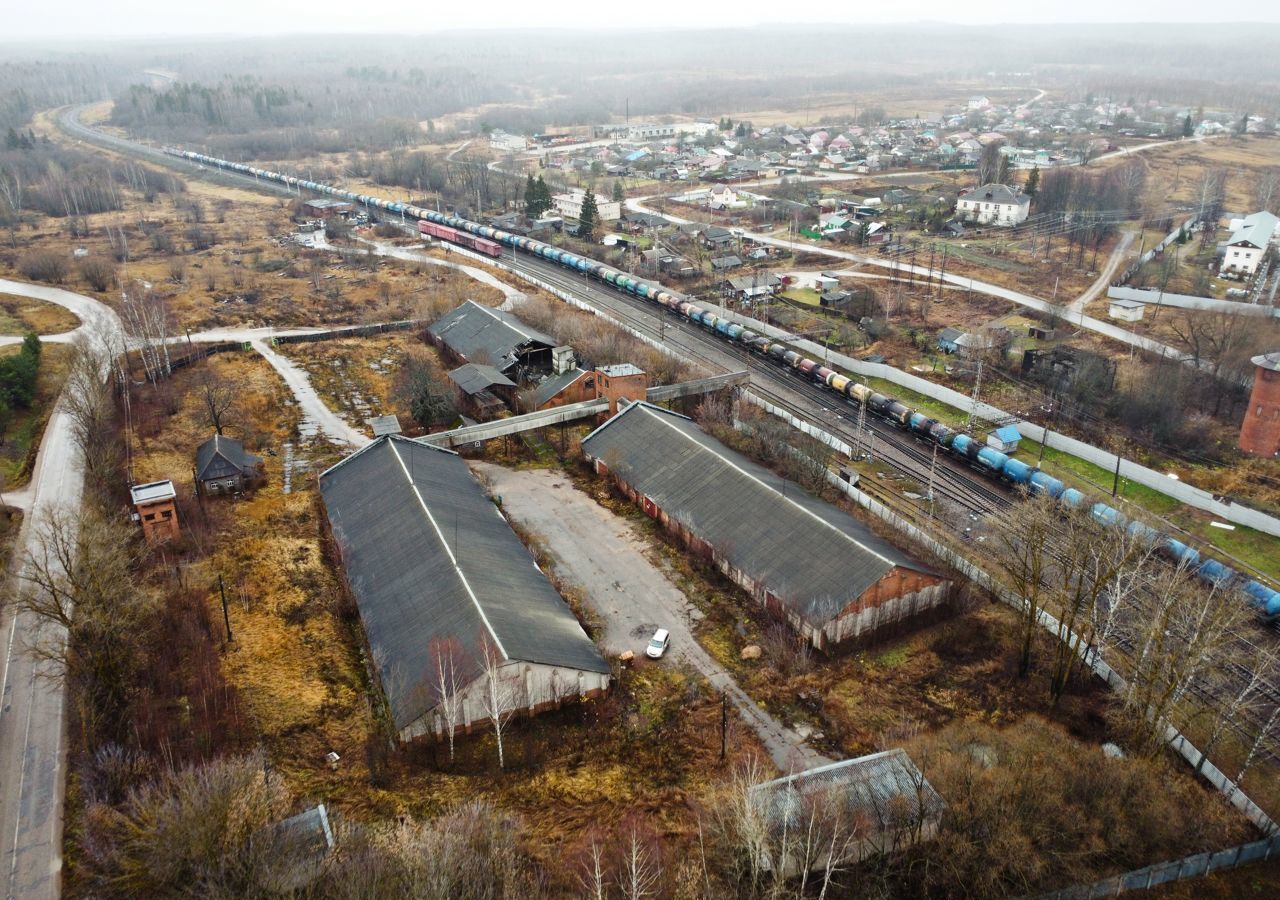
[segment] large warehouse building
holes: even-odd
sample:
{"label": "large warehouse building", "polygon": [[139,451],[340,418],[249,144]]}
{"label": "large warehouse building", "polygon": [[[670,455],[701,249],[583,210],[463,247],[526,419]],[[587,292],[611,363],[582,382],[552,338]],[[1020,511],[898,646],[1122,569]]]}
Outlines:
{"label": "large warehouse building", "polygon": [[550,371],[555,340],[523,323],[514,315],[467,300],[457,308],[441,317],[427,329],[432,342],[447,348],[458,361],[488,365],[519,382],[528,371]]}
{"label": "large warehouse building", "polygon": [[820,649],[866,634],[940,604],[948,595],[949,581],[878,537],[850,515],[805,493],[802,489],[722,445],[687,418],[641,401],[632,404],[583,440],[582,449],[600,473],[613,475],[624,491],[698,553],[714,561],[724,573]]}
{"label": "large warehouse building", "polygon": [[368,638],[372,658],[401,740],[467,728],[490,717],[495,694],[502,710],[537,712],[567,700],[597,695],[607,689],[611,671],[588,636],[459,455],[393,435],[381,437],[320,475],[320,486],[334,541]]}

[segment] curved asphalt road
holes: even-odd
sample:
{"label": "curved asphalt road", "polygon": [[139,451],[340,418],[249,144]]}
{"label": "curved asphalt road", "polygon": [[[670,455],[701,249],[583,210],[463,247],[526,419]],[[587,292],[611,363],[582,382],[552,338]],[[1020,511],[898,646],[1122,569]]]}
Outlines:
{"label": "curved asphalt road", "polygon": [[[49,676],[49,664],[37,662],[27,650],[39,627],[34,617],[5,609],[2,616],[4,652],[0,682],[0,851],[6,898],[57,898],[60,888],[63,795],[65,790],[64,689],[61,682]],[[29,511],[13,552],[19,568],[27,552],[35,550],[42,527],[57,511],[76,512],[80,507],[84,483],[81,453],[71,434],[70,418],[60,400],[46,425],[30,488],[24,495]],[[123,333],[115,313],[99,301],[56,288],[0,279],[0,292],[30,297],[63,306],[82,318],[81,327],[59,339],[80,333],[103,348],[122,346]],[[15,569],[4,589],[9,597],[26,588]],[[61,635],[44,633],[42,637],[60,639]]]}

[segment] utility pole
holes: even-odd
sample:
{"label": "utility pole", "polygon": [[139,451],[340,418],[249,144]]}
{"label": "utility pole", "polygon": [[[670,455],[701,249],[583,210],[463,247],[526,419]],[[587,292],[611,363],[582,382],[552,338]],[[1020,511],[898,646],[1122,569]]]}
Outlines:
{"label": "utility pole", "polygon": [[932,505],[934,498],[934,484],[938,446],[935,442],[933,449],[929,472],[927,496],[930,501],[932,511]]}
{"label": "utility pole", "polygon": [[981,355],[978,361],[978,366],[976,374],[974,387],[971,396],[971,404],[965,427],[965,432],[972,435],[972,428],[975,417],[975,411],[979,398],[983,371],[984,359]]}
{"label": "utility pole", "polygon": [[855,448],[855,453],[859,455],[861,450],[862,436],[866,428],[866,404],[863,402],[859,404],[859,416],[855,434],[857,446]]}
{"label": "utility pole", "polygon": [[1114,473],[1113,486],[1111,497],[1116,498],[1118,491],[1118,486],[1122,457],[1120,451],[1124,446],[1118,444],[1115,452],[1116,458],[1116,464]]}
{"label": "utility pole", "polygon": [[221,598],[222,609],[224,614],[224,621],[228,643],[232,641],[232,632],[229,620],[228,604],[226,598],[224,584],[222,575],[219,572],[218,582]]}
{"label": "utility pole", "polygon": [[720,729],[721,735],[720,760],[725,761],[727,754],[727,725],[728,721],[727,704],[727,693],[722,689],[721,702],[721,725]]}

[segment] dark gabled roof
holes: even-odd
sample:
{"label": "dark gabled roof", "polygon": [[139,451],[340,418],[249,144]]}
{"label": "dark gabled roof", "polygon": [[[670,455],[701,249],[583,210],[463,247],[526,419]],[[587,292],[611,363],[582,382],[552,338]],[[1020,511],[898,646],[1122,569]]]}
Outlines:
{"label": "dark gabled roof", "polygon": [[1022,205],[1029,204],[1030,197],[1003,184],[997,183],[993,183],[980,186],[960,197],[961,201],[989,202],[1003,204]]}
{"label": "dark gabled roof", "polygon": [[199,481],[209,481],[248,473],[262,462],[262,458],[244,451],[242,441],[221,435],[214,435],[196,449],[196,476]]}
{"label": "dark gabled roof", "polygon": [[906,827],[930,820],[943,812],[945,803],[903,749],[895,749],[808,770],[755,786],[750,791],[750,799],[770,829],[803,827],[811,811],[839,814],[865,834]]}
{"label": "dark gabled roof", "polygon": [[494,386],[515,388],[516,384],[492,366],[473,363],[468,363],[448,373],[448,377],[465,393],[469,395],[475,395]]}
{"label": "dark gabled roof", "polygon": [[966,333],[953,327],[947,327],[942,329],[938,336],[938,341],[953,343]]}
{"label": "dark gabled roof", "polygon": [[526,325],[513,315],[468,300],[432,324],[428,329],[432,335],[441,340],[453,351],[465,359],[482,361],[504,373],[515,364],[519,353],[527,348],[551,348],[559,345],[556,340]]}
{"label": "dark gabled roof", "polygon": [[711,264],[713,268],[718,270],[727,269],[738,267],[743,264],[742,260],[735,254],[711,259]]}
{"label": "dark gabled roof", "polygon": [[320,475],[320,488],[348,581],[366,631],[372,655],[397,728],[405,728],[435,706],[439,699],[430,677],[438,647],[453,646],[455,664],[464,683],[481,674],[484,643],[494,645],[506,659],[605,673],[608,667],[567,606],[458,455],[394,435],[377,440]]}
{"label": "dark gabled roof", "polygon": [[780,279],[771,273],[767,273],[763,276],[744,276],[727,279],[733,290],[747,291],[764,287],[775,287],[781,284]]}
{"label": "dark gabled roof", "polygon": [[560,374],[550,376],[541,382],[534,392],[533,399],[534,409],[539,408],[580,379],[589,374],[586,370],[576,368]]}
{"label": "dark gabled roof", "polygon": [[802,489],[724,446],[687,418],[641,401],[630,405],[582,441],[583,451],[599,461],[695,534],[713,545],[734,567],[776,594],[783,604],[817,627],[828,622],[895,567],[931,571],[877,536],[850,515],[805,493]]}

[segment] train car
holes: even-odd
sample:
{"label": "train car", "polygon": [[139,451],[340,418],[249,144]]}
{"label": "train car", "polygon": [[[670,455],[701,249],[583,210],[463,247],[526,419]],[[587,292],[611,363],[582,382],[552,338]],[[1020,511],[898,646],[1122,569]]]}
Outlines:
{"label": "train car", "polygon": [[732,322],[728,322],[725,331],[725,333],[728,338],[733,341],[739,341],[744,331],[743,327],[739,324]]}
{"label": "train car", "polygon": [[481,238],[477,238],[475,248],[479,252],[495,258],[501,257],[502,253],[502,247],[499,243]]}
{"label": "train car", "polygon": [[1160,537],[1160,533],[1155,529],[1137,520],[1131,520],[1125,529],[1127,536],[1132,540],[1141,544],[1148,545],[1155,545]]}
{"label": "train car", "polygon": [[959,433],[954,436],[950,449],[956,454],[970,460],[976,460],[978,453],[982,447],[980,443],[967,434]]}
{"label": "train car", "polygon": [[983,446],[977,451],[976,460],[979,466],[995,474],[1002,473],[1009,460],[1007,455],[992,448]]}
{"label": "train car", "polygon": [[792,350],[785,350],[782,359],[783,363],[792,368],[796,368],[803,359],[800,354]]}
{"label": "train car", "polygon": [[1016,485],[1029,485],[1033,475],[1036,471],[1033,467],[1017,459],[1009,458],[1003,468],[1002,473],[1007,480]]}
{"label": "train car", "polygon": [[1203,580],[1216,587],[1226,587],[1236,576],[1235,570],[1216,560],[1210,558],[1203,561],[1196,570],[1196,574]]}
{"label": "train car", "polygon": [[877,413],[883,413],[888,410],[889,404],[893,401],[889,397],[877,392],[871,392],[865,401],[868,408]]}
{"label": "train car", "polygon": [[796,363],[797,370],[806,375],[812,376],[816,371],[818,367],[816,362],[807,358],[803,358]]}
{"label": "train car", "polygon": [[901,426],[906,427],[909,421],[910,416],[913,410],[905,404],[898,400],[894,399],[885,408],[884,413],[886,416]]}
{"label": "train car", "polygon": [[1170,536],[1165,536],[1163,543],[1158,549],[1176,564],[1190,568],[1198,567],[1201,557],[1199,551]]}
{"label": "train car", "polygon": [[769,356],[780,362],[785,362],[788,349],[783,343],[774,343],[768,346],[767,352]]}
{"label": "train car", "polygon": [[1085,497],[1079,490],[1072,488],[1066,488],[1060,496],[1059,502],[1068,507],[1073,508],[1077,508],[1081,506],[1085,503]]}
{"label": "train car", "polygon": [[1060,480],[1038,469],[1031,474],[1029,481],[1029,488],[1033,494],[1041,494],[1046,493],[1054,499],[1061,497],[1066,488],[1065,484]]}
{"label": "train car", "polygon": [[832,390],[844,395],[847,387],[850,383],[850,379],[846,376],[838,372],[833,372],[827,384]]}
{"label": "train car", "polygon": [[847,392],[851,397],[860,403],[865,404],[873,392],[869,387],[859,382],[854,381],[848,388]]}
{"label": "train car", "polygon": [[818,366],[812,373],[814,380],[824,385],[829,384],[832,376],[836,374],[833,370],[825,366]]}
{"label": "train car", "polygon": [[1270,616],[1280,615],[1280,593],[1255,580],[1248,580],[1241,587],[1242,591],[1259,610]]}
{"label": "train car", "polygon": [[949,448],[956,435],[955,431],[941,422],[936,422],[929,429],[929,438],[943,448]]}
{"label": "train car", "polygon": [[1124,516],[1118,511],[1112,507],[1103,503],[1099,502],[1093,504],[1090,510],[1090,516],[1098,523],[1105,526],[1118,526],[1123,524],[1126,520]]}

